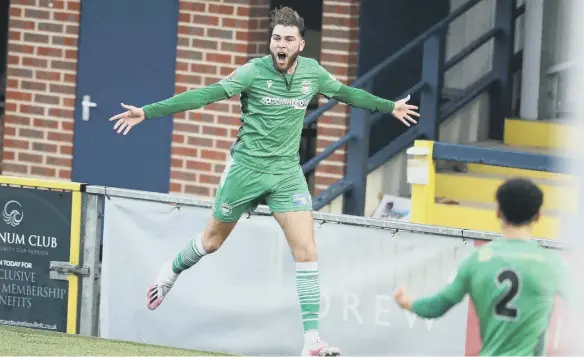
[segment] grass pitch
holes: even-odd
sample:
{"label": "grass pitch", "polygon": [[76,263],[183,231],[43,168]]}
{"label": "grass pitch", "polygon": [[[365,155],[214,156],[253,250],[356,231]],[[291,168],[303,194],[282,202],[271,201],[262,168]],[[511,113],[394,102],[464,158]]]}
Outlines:
{"label": "grass pitch", "polygon": [[4,326],[0,326],[0,355],[7,356],[221,356],[226,354],[175,348],[121,341],[75,335],[25,328]]}

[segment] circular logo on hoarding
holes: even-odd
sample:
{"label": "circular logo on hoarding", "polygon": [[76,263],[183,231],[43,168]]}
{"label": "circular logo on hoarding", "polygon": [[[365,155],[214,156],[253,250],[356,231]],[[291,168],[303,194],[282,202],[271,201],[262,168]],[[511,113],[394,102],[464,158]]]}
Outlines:
{"label": "circular logo on hoarding", "polygon": [[14,200],[11,200],[6,203],[3,210],[3,219],[5,223],[13,227],[18,226],[23,218],[23,209],[20,203]]}

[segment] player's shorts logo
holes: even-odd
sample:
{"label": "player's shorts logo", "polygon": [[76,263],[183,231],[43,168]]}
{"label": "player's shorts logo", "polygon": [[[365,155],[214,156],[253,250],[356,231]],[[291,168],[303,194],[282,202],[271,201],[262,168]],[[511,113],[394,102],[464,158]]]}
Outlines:
{"label": "player's shorts logo", "polygon": [[230,205],[226,203],[222,203],[220,208],[223,215],[224,215],[228,216],[232,214],[232,209],[231,205]]}
{"label": "player's shorts logo", "polygon": [[307,205],[311,204],[311,198],[309,194],[310,193],[299,193],[301,194],[296,194],[292,196],[293,206],[295,207],[300,206]]}
{"label": "player's shorts logo", "polygon": [[308,94],[310,93],[312,89],[312,85],[310,81],[303,81],[301,84],[301,92],[304,94]]}

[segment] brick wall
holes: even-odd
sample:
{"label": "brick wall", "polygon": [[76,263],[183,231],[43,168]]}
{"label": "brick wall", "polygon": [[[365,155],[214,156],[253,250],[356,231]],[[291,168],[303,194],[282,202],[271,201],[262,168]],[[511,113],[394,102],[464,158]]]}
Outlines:
{"label": "brick wall", "polygon": [[[323,20],[321,52],[321,65],[343,83],[350,84],[356,79],[358,59],[359,20],[360,0],[323,0]],[[341,137],[347,133],[350,108],[341,103],[321,117],[317,124],[317,155]],[[345,147],[342,147],[316,168],[315,173],[315,195],[340,179],[344,176],[345,162]],[[320,105],[324,105],[328,100],[325,98],[320,98]]]}
{"label": "brick wall", "polygon": [[54,0],[49,8],[49,0],[11,0],[10,9],[8,55],[7,60],[6,101],[3,134],[2,171],[4,175],[25,175],[35,177],[49,177],[69,180],[71,176],[73,132],[73,113],[75,101],[78,26],[80,6],[80,0]]}
{"label": "brick wall", "polygon": [[[228,75],[250,59],[268,53],[269,0],[214,0],[210,1],[190,0],[181,0],[180,4],[178,49],[177,58],[176,93],[182,92],[188,89],[195,89],[215,82]],[[202,196],[213,196],[225,163],[229,149],[236,137],[240,122],[240,113],[239,95],[227,100],[209,105],[200,110],[177,114],[174,118],[171,164],[171,191]]]}

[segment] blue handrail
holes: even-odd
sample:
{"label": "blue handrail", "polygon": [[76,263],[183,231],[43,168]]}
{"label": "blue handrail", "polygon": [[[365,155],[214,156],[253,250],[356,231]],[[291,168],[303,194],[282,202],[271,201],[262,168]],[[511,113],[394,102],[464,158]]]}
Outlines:
{"label": "blue handrail", "polygon": [[[411,51],[423,44],[423,42],[435,33],[441,30],[470,9],[483,0],[469,0],[468,2],[462,5],[445,18],[429,29],[395,53],[380,63],[353,82],[350,86],[357,88],[362,88],[368,81],[372,79],[380,72]],[[335,100],[331,100],[325,105],[320,107],[305,118],[304,124],[308,125],[317,120],[323,114],[334,107],[339,102]]]}
{"label": "blue handrail", "polygon": [[[425,131],[417,125],[403,133],[374,155],[368,158],[368,165],[356,164],[368,172],[349,174],[322,192],[313,200],[315,209],[319,209],[341,194],[349,192],[353,200],[351,204],[355,204],[354,198],[358,196],[364,200],[363,192],[355,194],[357,188],[363,186],[364,180],[360,177],[370,172],[381,165],[398,152],[402,150]],[[472,8],[483,0],[470,0],[456,9],[450,14],[395,53],[377,65],[352,83],[351,87],[367,89],[372,88],[373,80],[379,73],[416,48],[423,45],[426,53],[426,45],[436,44],[437,36],[443,36],[449,24]],[[361,140],[358,132],[363,133],[363,124],[368,128],[364,130],[369,132],[370,125],[385,115],[378,113],[374,115],[357,118],[351,117],[351,122],[363,122],[360,127],[351,127],[348,133],[337,141],[328,146],[325,150],[302,165],[304,173],[314,170],[318,164],[334,153],[338,149],[346,145],[350,147]],[[475,97],[497,83],[498,79],[493,73],[489,73],[474,84],[462,96],[451,101],[444,107],[436,107],[433,116],[438,124],[448,116],[453,114]],[[489,40],[502,34],[502,28],[496,25],[493,29],[486,32],[447,61],[442,63],[437,67],[442,73],[459,63]],[[435,79],[423,75],[422,79],[408,90],[405,94],[412,94],[422,91],[431,90],[433,98],[440,97],[442,86],[441,82],[431,82]],[[304,121],[304,125],[310,125],[319,119],[323,114],[337,105],[338,101],[331,99],[323,106],[309,114]],[[498,0],[504,3],[496,3],[505,8],[506,19],[515,19],[524,13],[525,5],[511,9],[511,4],[515,4],[514,0]],[[363,207],[362,202],[359,207],[353,211],[361,211]],[[363,156],[363,148],[358,149]],[[505,1],[513,1],[512,3],[505,3]],[[351,166],[349,161],[349,171]]]}

